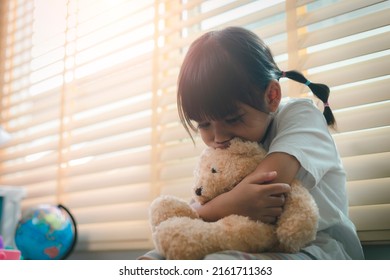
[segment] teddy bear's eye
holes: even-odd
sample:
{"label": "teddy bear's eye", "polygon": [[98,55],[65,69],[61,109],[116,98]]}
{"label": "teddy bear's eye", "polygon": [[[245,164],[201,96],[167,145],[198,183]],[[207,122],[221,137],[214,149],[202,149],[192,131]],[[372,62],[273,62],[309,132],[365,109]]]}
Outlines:
{"label": "teddy bear's eye", "polygon": [[213,166],[211,169],[212,174],[213,173],[217,173],[217,171]]}

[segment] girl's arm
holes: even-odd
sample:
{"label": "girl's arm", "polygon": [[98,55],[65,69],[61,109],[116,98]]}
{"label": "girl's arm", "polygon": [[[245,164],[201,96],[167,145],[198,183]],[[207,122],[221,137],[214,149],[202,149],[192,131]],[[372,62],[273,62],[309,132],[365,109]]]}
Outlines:
{"label": "girl's arm", "polygon": [[254,220],[258,220],[268,223],[273,223],[282,212],[284,203],[284,194],[289,192],[290,188],[289,184],[293,181],[300,167],[298,160],[294,157],[285,153],[279,153],[275,152],[267,156],[252,173],[245,178],[232,190],[217,197],[203,205],[195,204],[193,206],[204,220],[209,221],[215,221],[228,215],[235,214],[247,216]]}

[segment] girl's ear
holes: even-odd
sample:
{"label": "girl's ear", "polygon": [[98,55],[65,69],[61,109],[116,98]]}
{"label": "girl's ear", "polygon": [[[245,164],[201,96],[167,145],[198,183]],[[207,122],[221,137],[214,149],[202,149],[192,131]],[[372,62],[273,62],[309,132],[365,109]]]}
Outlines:
{"label": "girl's ear", "polygon": [[281,88],[279,82],[275,80],[271,80],[268,86],[267,87],[264,95],[266,108],[267,108],[268,112],[275,112],[277,109],[280,103],[282,95],[281,92]]}

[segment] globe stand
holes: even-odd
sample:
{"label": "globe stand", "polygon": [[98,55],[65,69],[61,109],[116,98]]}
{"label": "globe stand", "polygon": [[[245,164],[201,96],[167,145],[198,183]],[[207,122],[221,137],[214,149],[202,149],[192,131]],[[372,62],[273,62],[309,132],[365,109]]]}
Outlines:
{"label": "globe stand", "polygon": [[73,251],[77,242],[78,236],[77,226],[75,218],[73,216],[68,209],[64,206],[60,204],[57,205],[57,206],[67,212],[67,213],[71,219],[73,223],[74,227],[74,237],[73,242],[69,249],[64,255],[62,258],[64,260],[68,258],[69,256]]}

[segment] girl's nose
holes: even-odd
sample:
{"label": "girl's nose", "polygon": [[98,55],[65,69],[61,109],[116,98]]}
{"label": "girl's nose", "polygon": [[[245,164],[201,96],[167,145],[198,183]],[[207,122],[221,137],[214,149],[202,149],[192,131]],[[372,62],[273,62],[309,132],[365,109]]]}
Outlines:
{"label": "girl's nose", "polygon": [[232,139],[228,139],[228,140],[221,142],[215,142],[214,147],[214,148],[218,148],[223,149],[228,148],[230,145],[230,140]]}
{"label": "girl's nose", "polygon": [[229,131],[221,125],[216,125],[214,131],[214,141],[215,145],[214,148],[226,148],[230,145],[230,141],[233,137]]}

